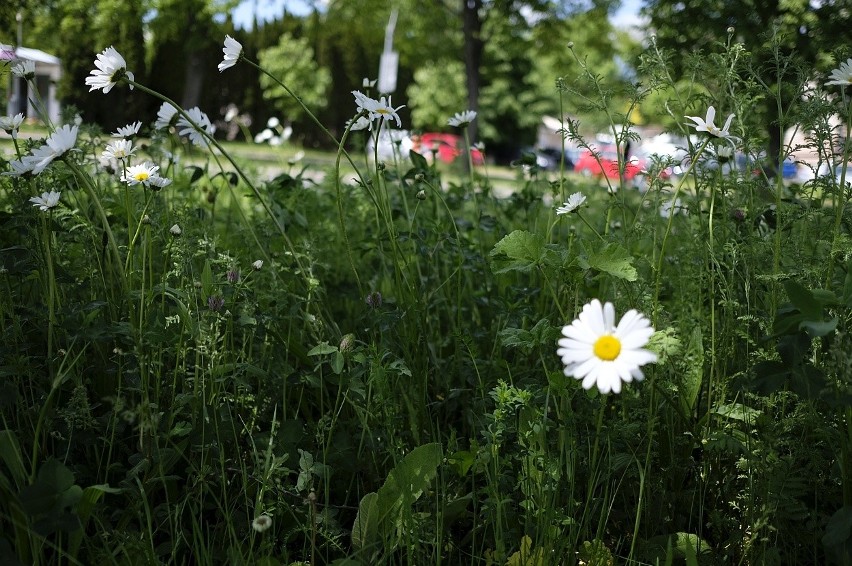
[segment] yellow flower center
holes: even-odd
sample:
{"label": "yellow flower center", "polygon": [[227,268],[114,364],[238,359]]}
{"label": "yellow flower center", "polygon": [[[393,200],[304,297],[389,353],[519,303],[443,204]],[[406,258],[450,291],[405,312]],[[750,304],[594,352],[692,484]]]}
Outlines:
{"label": "yellow flower center", "polygon": [[380,108],[376,110],[376,114],[377,113],[384,115],[387,115],[391,113],[389,109],[385,108]]}
{"label": "yellow flower center", "polygon": [[611,361],[615,359],[619,356],[621,349],[621,344],[618,338],[611,335],[603,335],[595,343],[593,347],[594,354],[599,358],[606,361]]}
{"label": "yellow flower center", "polygon": [[135,174],[134,177],[135,180],[140,183],[146,181],[149,177],[150,176],[148,172],[144,171]]}

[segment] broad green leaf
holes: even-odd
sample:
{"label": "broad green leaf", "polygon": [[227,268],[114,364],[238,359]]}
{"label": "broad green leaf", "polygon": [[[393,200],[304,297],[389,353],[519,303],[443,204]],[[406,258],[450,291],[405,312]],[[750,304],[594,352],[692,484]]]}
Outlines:
{"label": "broad green leaf", "polygon": [[757,418],[763,413],[760,410],[754,409],[738,403],[731,403],[718,406],[713,410],[714,414],[747,423],[754,423]]}
{"label": "broad green leaf", "polygon": [[527,272],[543,259],[545,248],[544,239],[540,236],[524,230],[516,230],[506,236],[497,243],[489,254],[492,259],[492,271],[497,274],[515,271]]}
{"label": "broad green leaf", "polygon": [[632,264],[633,258],[626,249],[619,244],[615,243],[609,243],[598,249],[589,250],[587,246],[583,246],[586,250],[586,257],[580,257],[578,261],[579,265],[585,270],[592,269],[605,273],[617,278],[629,281],[636,281],[638,277],[638,272]]}
{"label": "broad green leaf", "polygon": [[310,356],[315,356],[331,354],[337,352],[338,348],[329,344],[326,342],[322,342],[310,350],[307,355]]}
{"label": "broad green leaf", "polygon": [[352,544],[357,548],[362,548],[370,542],[378,528],[379,521],[377,507],[378,494],[375,492],[370,492],[363,497],[360,502],[358,511],[352,529],[351,536]]}

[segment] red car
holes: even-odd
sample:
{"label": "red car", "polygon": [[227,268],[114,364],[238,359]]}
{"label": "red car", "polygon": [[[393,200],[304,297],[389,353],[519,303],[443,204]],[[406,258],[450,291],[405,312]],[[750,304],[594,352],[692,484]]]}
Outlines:
{"label": "red car", "polygon": [[[605,146],[597,150],[597,157],[589,150],[584,151],[575,162],[574,171],[589,176],[604,176],[609,179],[619,179],[619,169],[617,148],[614,146]],[[639,160],[633,157],[625,164],[624,171],[624,178],[627,180],[633,180],[636,176],[641,174],[643,168],[639,164]]]}
{"label": "red car", "polygon": [[[413,146],[413,150],[428,158],[431,158],[433,148],[437,148],[437,158],[446,163],[451,163],[458,157],[464,153],[464,139],[457,135],[448,133],[424,133],[419,136],[412,136]],[[482,152],[472,147],[471,154],[474,165],[480,165],[484,163],[484,158]]]}

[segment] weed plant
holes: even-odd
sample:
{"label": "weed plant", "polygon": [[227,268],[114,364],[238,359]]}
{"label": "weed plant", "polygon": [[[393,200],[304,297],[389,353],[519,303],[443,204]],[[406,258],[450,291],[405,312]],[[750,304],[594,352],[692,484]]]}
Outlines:
{"label": "weed plant", "polygon": [[[517,185],[508,198],[496,198],[486,168],[469,163],[451,183],[425,152],[383,161],[359,152],[396,114],[389,100],[362,97],[323,181],[313,183],[297,165],[265,182],[220,146],[199,112],[188,111],[135,81],[110,53],[110,71],[91,83],[94,91],[135,86],[134,95],[159,97],[172,116],[145,141],[126,132],[137,151],[105,161],[102,148],[116,139],[84,123],[65,148],[18,139],[0,178],[0,564],[500,565],[533,566],[580,564],[848,564],[852,542],[852,260],[848,77],[833,84],[777,54],[768,59],[783,84],[802,93],[786,108],[777,89],[756,79],[752,55],[730,40],[687,62],[697,80],[686,89],[668,74],[669,55],[652,46],[644,57],[632,104],[657,91],[670,92],[668,107],[687,143],[684,162],[654,161],[639,190],[622,175],[602,182],[519,164]],[[648,347],[658,360],[616,395],[583,388],[554,354],[561,329],[593,298],[647,314],[656,331]],[[607,114],[618,146],[637,137],[628,116],[613,111],[609,87],[585,66],[583,75],[558,79],[556,89],[566,113],[581,106]],[[804,134],[804,147],[785,145],[775,164],[759,156],[768,143],[750,106],[764,97],[778,97],[781,132],[794,125]],[[840,169],[791,186],[777,174],[786,156],[807,150],[818,156],[813,171]],[[596,150],[580,123],[564,119],[563,139]],[[735,115],[726,128],[701,128],[710,106]],[[230,40],[222,66],[249,64]],[[743,170],[727,165],[734,149],[754,164]],[[41,171],[32,166],[41,146],[52,156]],[[51,124],[52,141],[61,141],[59,125]]]}

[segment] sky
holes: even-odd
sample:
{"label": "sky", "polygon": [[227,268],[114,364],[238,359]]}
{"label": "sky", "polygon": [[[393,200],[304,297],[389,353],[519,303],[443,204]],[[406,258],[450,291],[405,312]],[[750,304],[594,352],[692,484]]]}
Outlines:
{"label": "sky", "polygon": [[[271,20],[281,16],[285,9],[289,12],[298,15],[304,15],[310,12],[312,8],[306,0],[243,0],[235,10],[233,16],[236,27],[241,28],[249,28],[252,24],[254,11],[257,10],[257,20],[262,21]],[[642,0],[622,0],[622,4],[618,11],[614,14],[611,20],[616,27],[628,28],[638,23],[638,12],[642,4]]]}

